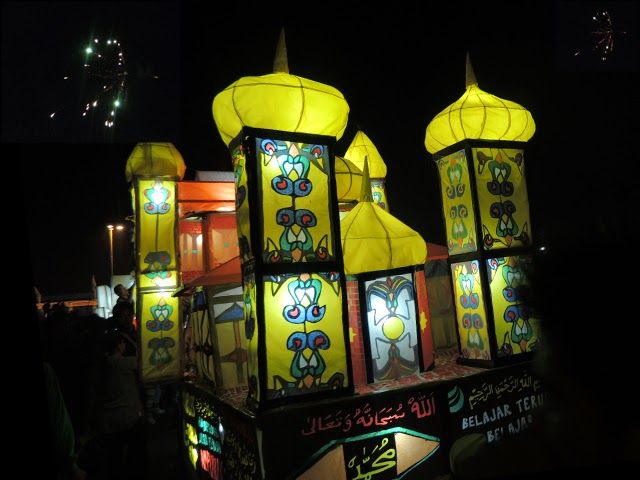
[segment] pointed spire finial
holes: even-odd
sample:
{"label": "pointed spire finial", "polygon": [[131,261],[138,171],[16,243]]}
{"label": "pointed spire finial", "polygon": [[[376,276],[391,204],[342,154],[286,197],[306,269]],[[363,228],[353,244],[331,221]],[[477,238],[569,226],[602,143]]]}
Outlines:
{"label": "pointed spire finial", "polygon": [[471,85],[477,85],[477,80],[471,62],[469,53],[467,51],[466,60],[466,64],[465,87],[469,87]]}
{"label": "pointed spire finial", "polygon": [[286,44],[285,39],[285,33],[284,26],[281,30],[279,38],[273,65],[273,73],[289,73]]}
{"label": "pointed spire finial", "polygon": [[364,165],[362,176],[361,190],[360,199],[361,202],[373,202],[373,197],[372,197],[370,177],[369,171],[368,160],[368,156],[365,156]]}

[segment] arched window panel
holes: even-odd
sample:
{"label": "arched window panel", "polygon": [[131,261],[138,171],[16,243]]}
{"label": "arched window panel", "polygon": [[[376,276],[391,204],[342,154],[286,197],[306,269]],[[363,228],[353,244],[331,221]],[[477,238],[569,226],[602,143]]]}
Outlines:
{"label": "arched window panel", "polygon": [[417,325],[418,317],[417,299],[412,272],[394,273],[389,272],[363,281],[364,295],[361,295],[361,310],[366,312],[366,334],[370,355],[368,369],[369,380],[375,382],[396,379],[420,372],[420,345],[421,339]]}
{"label": "arched window panel", "polygon": [[440,178],[441,194],[447,238],[447,246],[450,255],[472,252],[477,251],[477,238],[474,208],[470,182],[469,167],[465,150],[461,149],[455,152],[439,158],[436,161]]}
{"label": "arched window panel", "polygon": [[479,260],[451,264],[452,278],[454,293],[457,325],[460,343],[460,352],[463,359],[484,360],[491,360],[491,351],[487,321],[487,316],[481,280]]}
{"label": "arched window panel", "polygon": [[526,247],[531,245],[532,237],[528,197],[525,173],[524,149],[506,148],[472,147],[479,214],[482,231],[481,236],[484,250],[503,248]]}
{"label": "arched window panel", "polygon": [[267,390],[266,394],[269,399],[310,395],[320,392],[342,389],[348,386],[346,341],[344,337],[342,291],[339,275],[333,273],[305,273],[264,276],[265,337]]}
{"label": "arched window panel", "polygon": [[143,382],[161,380],[182,377],[180,350],[180,338],[179,299],[171,296],[169,290],[159,292],[145,292],[139,294],[137,303],[140,335],[141,341],[140,361],[141,365],[141,375]]}
{"label": "arched window panel", "polygon": [[487,272],[491,295],[491,299],[494,316],[494,328],[498,348],[497,357],[510,357],[529,352],[534,352],[539,348],[540,340],[540,322],[529,304],[526,294],[529,284],[529,279],[532,263],[531,255],[517,255],[487,259]]}
{"label": "arched window panel", "polygon": [[241,285],[222,287],[209,287],[210,296],[209,301],[212,310],[217,342],[217,357],[221,378],[218,384],[223,388],[231,388],[247,385],[247,353],[248,341],[246,337],[243,289]]}

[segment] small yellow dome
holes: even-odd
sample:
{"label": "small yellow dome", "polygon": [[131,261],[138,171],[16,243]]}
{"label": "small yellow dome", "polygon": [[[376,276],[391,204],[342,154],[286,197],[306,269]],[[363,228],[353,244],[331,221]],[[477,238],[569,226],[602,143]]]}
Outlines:
{"label": "small yellow dome", "polygon": [[530,112],[522,106],[514,102],[502,99],[480,89],[475,79],[469,58],[467,56],[467,85],[465,93],[456,101],[437,115],[427,126],[425,141],[427,152],[434,153],[465,139],[528,141],[535,132],[535,123]]}
{"label": "small yellow dome", "polygon": [[344,157],[354,163],[360,170],[364,170],[365,158],[368,158],[371,178],[386,178],[387,168],[385,163],[374,144],[364,132],[358,130],[351,143],[344,155]]}
{"label": "small yellow dome", "polygon": [[131,181],[134,176],[151,176],[153,177],[166,176],[176,177],[181,180],[185,174],[186,166],[181,154],[172,143],[164,142],[146,142],[136,144],[127,161],[126,168],[126,175],[127,181]]}
{"label": "small yellow dome", "polygon": [[367,163],[365,162],[362,178],[362,190],[360,202],[340,221],[341,237],[345,274],[349,275],[424,264],[427,254],[426,244],[421,235],[372,202],[370,182]]}
{"label": "small yellow dome", "polygon": [[362,179],[362,171],[347,159],[335,155],[335,174],[337,189],[338,202],[351,202],[358,201],[360,196]]}

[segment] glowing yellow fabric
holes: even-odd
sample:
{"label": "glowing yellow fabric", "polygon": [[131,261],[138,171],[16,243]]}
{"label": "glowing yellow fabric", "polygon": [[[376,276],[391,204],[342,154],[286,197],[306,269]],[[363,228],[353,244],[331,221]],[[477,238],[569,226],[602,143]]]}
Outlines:
{"label": "glowing yellow fabric", "polygon": [[[525,256],[514,256],[488,260],[488,271],[492,305],[494,316],[494,326],[498,349],[498,356],[503,356],[505,349],[510,350],[513,354],[517,354],[532,351],[539,339],[540,328],[538,319],[527,315],[523,316],[522,312],[529,312],[533,310],[521,306],[523,302],[516,297],[513,301],[508,301],[505,297],[505,289],[515,289],[529,284],[525,269],[522,268],[524,264],[530,264],[531,260]],[[510,310],[519,314],[512,317],[505,315],[506,310],[514,306],[518,307]],[[494,260],[494,268],[490,267]],[[510,323],[505,318],[510,318]]]}
{"label": "glowing yellow fabric", "polygon": [[126,168],[126,175],[127,181],[131,181],[134,176],[148,176],[159,177],[164,176],[177,177],[179,180],[183,178],[186,170],[186,166],[180,153],[172,143],[148,142],[150,143],[138,143],[134,148],[127,161]]}
{"label": "glowing yellow fabric", "polygon": [[425,141],[426,148],[430,153],[434,153],[465,139],[528,141],[533,135],[535,131],[535,123],[529,111],[517,103],[497,97],[482,90],[475,83],[468,86],[465,92],[460,98],[437,115],[427,126]]}
{"label": "glowing yellow fabric", "polygon": [[170,181],[140,180],[136,184],[136,216],[138,232],[138,268],[140,273],[138,287],[142,289],[153,287],[176,287],[178,283],[175,238],[176,212],[175,207],[175,182]]}
{"label": "glowing yellow fabric", "polygon": [[427,255],[426,243],[421,235],[378,206],[370,202],[365,201],[359,203],[341,222],[342,247],[343,253],[345,274],[349,275],[423,264]]}
{"label": "glowing yellow fabric", "polygon": [[338,202],[345,202],[358,201],[361,190],[362,175],[362,171],[349,160],[335,155],[335,174],[337,189]]}
{"label": "glowing yellow fabric", "polygon": [[464,358],[490,360],[490,350],[485,303],[483,296],[478,260],[471,261],[451,265],[452,275],[452,281],[454,288],[454,296],[456,304],[456,314],[461,352]]}
{"label": "glowing yellow fabric", "polygon": [[340,139],[347,125],[349,107],[343,95],[335,88],[324,84],[286,73],[274,73],[261,76],[242,77],[214,97],[212,109],[216,126],[225,144],[229,145],[230,141],[237,136],[243,126],[332,136]]}
{"label": "glowing yellow fabric", "polygon": [[[264,276],[264,308],[267,325],[265,336],[267,364],[267,388],[273,388],[275,375],[291,381],[295,381],[291,374],[294,352],[287,347],[288,338],[295,332],[306,331],[320,331],[328,337],[330,343],[328,348],[319,350],[320,355],[327,366],[320,381],[325,382],[336,373],[341,373],[344,377],[344,386],[348,386],[347,363],[343,325],[342,300],[342,291],[339,287],[339,282],[335,282],[333,286],[318,274],[309,274],[310,279],[321,281],[321,293],[318,299],[318,305],[326,309],[322,320],[300,324],[287,321],[283,314],[283,309],[287,306],[295,303],[290,291],[290,284],[297,281],[298,277],[294,276],[289,279],[278,290],[269,276]],[[312,350],[308,348],[301,353],[308,357]],[[301,385],[299,391],[294,394],[304,394],[305,390]],[[337,292],[332,288],[338,286]]]}
{"label": "glowing yellow fabric", "polygon": [[387,168],[385,163],[375,146],[365,133],[359,130],[354,137],[350,145],[345,153],[344,157],[352,162],[361,170],[364,170],[365,157],[368,158],[370,173],[370,178],[386,178]]}
{"label": "glowing yellow fabric", "polygon": [[247,357],[247,362],[248,380],[250,387],[248,394],[249,398],[256,402],[260,402],[262,394],[259,380],[260,371],[258,345],[259,324],[257,320],[256,286],[255,281],[255,275],[252,273],[243,275],[243,289],[244,305],[245,325],[250,325],[246,331]]}
{"label": "glowing yellow fabric", "polygon": [[450,255],[477,251],[475,217],[469,174],[469,167],[466,157],[465,150],[460,150],[437,160],[437,165],[441,183],[441,193],[443,212],[446,228],[448,251]]}
{"label": "glowing yellow fabric", "polygon": [[[313,242],[312,248],[314,252],[321,242],[326,242],[329,257],[334,255],[333,247],[334,243],[333,237],[332,218],[329,201],[329,197],[328,159],[326,155],[318,157],[317,164],[310,163],[306,177],[313,185],[309,195],[293,198],[287,195],[281,195],[272,188],[272,181],[282,175],[279,159],[274,156],[268,156],[262,151],[258,150],[257,154],[261,172],[262,192],[263,244],[268,250],[277,249],[280,236],[284,234],[282,225],[277,222],[278,212],[283,209],[301,210],[305,209],[313,213],[316,221],[315,225],[306,229],[302,234],[300,225],[292,225],[289,235],[301,235],[305,238],[312,238]],[[305,144],[287,141],[286,144],[291,152],[298,152],[303,149]],[[290,174],[293,180],[297,179],[297,170],[292,170]]]}
{"label": "glowing yellow fabric", "polygon": [[532,235],[527,188],[525,177],[524,152],[522,149],[472,148],[473,155],[478,203],[482,227],[483,246],[485,250],[500,248],[530,246],[532,239]]}
{"label": "glowing yellow fabric", "polygon": [[142,381],[145,382],[177,377],[181,376],[180,335],[180,329],[179,298],[171,296],[170,290],[165,292],[143,293],[139,298],[138,314],[139,328],[141,336],[141,352],[140,356]]}
{"label": "glowing yellow fabric", "polygon": [[248,180],[245,163],[246,163],[246,156],[241,148],[238,145],[231,153],[235,173],[236,205],[237,233],[239,246],[245,245],[245,248],[240,248],[241,258],[242,264],[254,257],[251,250],[250,237],[250,208],[248,194]]}

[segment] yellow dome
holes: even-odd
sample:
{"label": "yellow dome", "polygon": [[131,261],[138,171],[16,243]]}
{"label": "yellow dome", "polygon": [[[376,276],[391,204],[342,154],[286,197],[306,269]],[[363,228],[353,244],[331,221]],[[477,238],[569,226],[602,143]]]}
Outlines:
{"label": "yellow dome", "polygon": [[349,275],[424,264],[427,253],[426,244],[421,235],[372,202],[370,184],[367,163],[362,178],[362,187],[361,200],[348,215],[341,220],[340,225],[345,274]]}
{"label": "yellow dome", "polygon": [[344,157],[353,162],[360,170],[364,170],[365,157],[368,157],[371,178],[386,178],[387,168],[385,163],[374,144],[363,131],[358,131],[344,155]]}
{"label": "yellow dome", "polygon": [[535,132],[535,123],[529,111],[517,103],[497,97],[480,89],[477,83],[468,56],[467,59],[467,85],[465,93],[455,102],[438,114],[427,126],[425,141],[426,148],[430,153],[434,153],[458,142],[465,139],[528,141]]}
{"label": "yellow dome", "polygon": [[126,168],[126,175],[127,181],[131,181],[134,176],[149,176],[153,177],[166,176],[176,177],[181,180],[185,174],[186,166],[182,156],[172,143],[164,142],[146,142],[136,144],[127,161]]}
{"label": "yellow dome", "polygon": [[350,161],[342,157],[335,155],[335,174],[337,189],[338,202],[349,202],[358,201],[360,196],[362,179],[362,171]]}
{"label": "yellow dome", "polygon": [[288,66],[284,30],[281,31],[274,63],[274,73],[261,76],[242,77],[215,96],[212,107],[214,119],[217,128],[226,146],[239,134],[243,126],[331,136],[340,139],[347,125],[349,107],[341,92],[330,86],[290,74]]}

